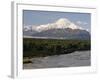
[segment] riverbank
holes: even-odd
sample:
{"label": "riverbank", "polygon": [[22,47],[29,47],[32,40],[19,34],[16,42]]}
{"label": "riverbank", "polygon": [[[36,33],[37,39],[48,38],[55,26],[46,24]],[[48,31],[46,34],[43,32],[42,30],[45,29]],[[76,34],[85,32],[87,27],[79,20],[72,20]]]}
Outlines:
{"label": "riverbank", "polygon": [[90,66],[91,64],[91,52],[89,51],[75,51],[75,52],[68,54],[56,55],[52,56],[40,57],[36,58],[32,58],[30,59],[31,63],[29,63],[23,64],[23,68],[26,69],[32,69],[47,68],[52,68],[67,67],[75,67],[86,66]]}

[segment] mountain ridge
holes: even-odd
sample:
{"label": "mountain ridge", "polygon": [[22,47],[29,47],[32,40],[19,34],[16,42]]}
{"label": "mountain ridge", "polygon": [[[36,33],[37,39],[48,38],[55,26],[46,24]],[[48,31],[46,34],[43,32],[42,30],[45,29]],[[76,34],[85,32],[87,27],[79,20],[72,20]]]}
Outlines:
{"label": "mountain ridge", "polygon": [[67,29],[53,29],[45,31],[44,31],[37,33],[31,35],[31,36],[36,37],[36,36],[41,37],[45,37],[49,38],[47,37],[52,38],[57,38],[60,39],[58,38],[62,39],[60,38],[65,39],[84,39],[82,40],[90,39],[90,35],[89,32],[88,32],[84,30],[78,30],[80,29],[73,30],[69,28],[65,28]]}
{"label": "mountain ridge", "polygon": [[87,30],[82,28],[82,27],[76,25],[67,19],[63,18],[62,18],[58,20],[53,23],[44,24],[44,25],[35,26],[31,26],[27,27],[29,26],[24,27],[24,35],[29,36],[36,37],[40,37],[55,38],[70,39],[90,39],[90,34]]}

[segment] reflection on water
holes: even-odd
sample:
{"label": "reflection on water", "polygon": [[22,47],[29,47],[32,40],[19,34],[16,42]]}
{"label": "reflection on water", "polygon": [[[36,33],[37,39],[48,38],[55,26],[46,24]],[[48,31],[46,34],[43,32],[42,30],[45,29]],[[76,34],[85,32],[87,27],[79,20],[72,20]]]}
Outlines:
{"label": "reflection on water", "polygon": [[37,58],[33,58],[31,59],[32,63],[27,64],[23,64],[23,68],[26,69],[32,69],[45,68],[49,68],[64,67],[68,67],[83,66],[90,66],[91,62],[91,61],[90,57],[91,58],[90,54],[91,56],[90,51],[77,51],[75,52],[74,52],[70,54],[66,54],[60,55],[50,56]]}

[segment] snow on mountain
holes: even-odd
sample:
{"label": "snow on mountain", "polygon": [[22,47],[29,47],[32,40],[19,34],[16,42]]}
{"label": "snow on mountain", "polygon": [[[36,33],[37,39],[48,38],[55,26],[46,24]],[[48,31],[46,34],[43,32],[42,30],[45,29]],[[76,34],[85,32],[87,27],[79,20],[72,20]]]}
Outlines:
{"label": "snow on mountain", "polygon": [[77,25],[65,18],[62,18],[52,23],[50,23],[42,25],[36,26],[38,25],[33,25],[25,26],[24,29],[23,34],[24,32],[24,37],[30,37],[39,38],[43,38],[58,39],[76,39],[89,40],[90,39],[90,35],[89,31],[88,31],[85,29],[84,29],[81,27]]}
{"label": "snow on mountain", "polygon": [[24,30],[26,31],[31,30],[35,31],[40,32],[52,29],[59,29],[68,28],[73,29],[77,29],[86,30],[81,27],[77,25],[65,18],[60,18],[60,19],[54,22],[55,23],[50,23],[42,25],[36,26],[32,25],[32,26],[28,28],[28,26],[23,28],[26,28]]}

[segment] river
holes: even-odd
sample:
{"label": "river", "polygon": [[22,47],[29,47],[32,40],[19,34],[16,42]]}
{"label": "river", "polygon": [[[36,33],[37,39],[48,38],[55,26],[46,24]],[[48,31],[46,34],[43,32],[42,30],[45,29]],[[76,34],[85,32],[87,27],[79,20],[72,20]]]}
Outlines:
{"label": "river", "polygon": [[23,68],[26,69],[32,69],[47,68],[52,68],[67,67],[73,67],[86,66],[90,66],[91,64],[91,52],[89,51],[77,51],[69,54],[65,54],[52,56],[51,56],[36,58],[32,58],[31,61],[32,59],[32,63],[27,64],[23,64]]}

